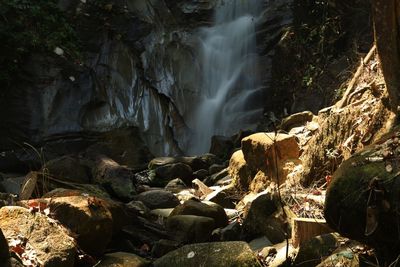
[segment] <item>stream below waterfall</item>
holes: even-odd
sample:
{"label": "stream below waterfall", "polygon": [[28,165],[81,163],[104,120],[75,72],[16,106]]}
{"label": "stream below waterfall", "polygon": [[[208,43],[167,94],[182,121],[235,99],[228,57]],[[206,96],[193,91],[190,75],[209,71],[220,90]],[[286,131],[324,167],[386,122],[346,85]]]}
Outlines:
{"label": "stream below waterfall", "polygon": [[263,2],[256,0],[229,0],[220,2],[215,9],[214,26],[200,29],[200,60],[202,70],[200,100],[194,109],[194,113],[189,124],[194,133],[191,145],[188,150],[188,154],[200,154],[209,151],[212,136],[217,135],[230,136],[240,131],[254,128],[263,111],[262,101],[263,97],[260,82],[257,65],[258,56],[256,50],[256,24]]}

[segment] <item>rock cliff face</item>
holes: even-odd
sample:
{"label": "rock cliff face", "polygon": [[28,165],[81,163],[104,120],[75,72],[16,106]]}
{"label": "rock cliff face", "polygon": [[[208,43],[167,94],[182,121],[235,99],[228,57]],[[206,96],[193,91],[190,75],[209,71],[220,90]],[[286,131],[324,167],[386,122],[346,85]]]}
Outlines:
{"label": "rock cliff face", "polygon": [[[62,55],[33,54],[27,59],[24,71],[28,79],[15,84],[15,88],[7,89],[3,96],[0,114],[2,122],[0,134],[0,151],[14,148],[23,142],[29,142],[36,145],[51,139],[84,137],[87,133],[105,132],[125,126],[133,126],[138,128],[144,141],[154,155],[174,155],[181,154],[187,145],[191,132],[187,126],[186,121],[198,99],[200,70],[198,48],[199,42],[197,33],[200,27],[210,25],[213,17],[213,10],[217,0],[174,1],[170,0],[133,0],[106,2],[100,6],[88,1],[63,0],[58,2],[60,8],[72,20],[82,45],[83,62],[70,62]],[[290,1],[273,1],[265,0],[263,16],[258,26],[258,47],[263,76],[264,91],[268,87],[270,75],[270,59],[275,46],[279,41],[284,27],[291,22]]]}

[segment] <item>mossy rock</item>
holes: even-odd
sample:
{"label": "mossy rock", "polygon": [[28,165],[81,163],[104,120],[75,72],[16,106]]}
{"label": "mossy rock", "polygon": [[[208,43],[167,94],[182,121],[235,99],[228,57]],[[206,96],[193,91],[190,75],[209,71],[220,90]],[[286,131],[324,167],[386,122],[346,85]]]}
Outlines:
{"label": "mossy rock", "polygon": [[[393,136],[379,141],[377,145],[369,147],[354,155],[349,159],[345,161],[335,173],[332,181],[327,191],[325,206],[325,217],[331,228],[337,231],[342,235],[361,242],[368,244],[382,252],[387,257],[391,257],[400,253],[400,231],[399,227],[400,219],[396,211],[399,209],[400,181],[400,142],[398,137]],[[369,218],[367,221],[367,207],[374,207],[375,215],[369,212]],[[374,224],[374,227],[367,226],[367,222]],[[377,192],[370,189],[380,190],[382,192],[377,194]]]}
{"label": "mossy rock", "polygon": [[338,266],[355,267],[359,267],[360,265],[360,260],[357,254],[349,248],[345,248],[338,251],[331,255],[322,262],[316,266],[319,267],[325,267]]}
{"label": "mossy rock", "polygon": [[182,247],[167,254],[154,262],[154,267],[167,267],[172,266],[179,267],[196,266],[219,267],[262,267],[246,242],[233,241],[232,242],[225,242],[203,243],[188,245]]}
{"label": "mossy rock", "polygon": [[331,234],[326,234],[314,237],[303,244],[300,245],[299,251],[296,257],[295,262],[295,266],[307,267],[311,267],[315,266],[320,263],[322,258],[328,256],[340,245],[340,241],[345,239],[341,237],[336,233],[329,233]]}

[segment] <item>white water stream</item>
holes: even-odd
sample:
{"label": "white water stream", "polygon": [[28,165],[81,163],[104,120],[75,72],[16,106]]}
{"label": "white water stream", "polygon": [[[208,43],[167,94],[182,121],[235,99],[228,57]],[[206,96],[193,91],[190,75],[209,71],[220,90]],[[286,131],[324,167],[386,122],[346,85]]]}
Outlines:
{"label": "white water stream", "polygon": [[241,130],[254,128],[256,122],[262,114],[262,97],[257,69],[257,61],[255,31],[258,14],[261,10],[262,0],[223,0],[217,6],[215,12],[215,23],[212,27],[200,29],[202,68],[201,99],[189,124],[193,130],[194,134],[191,147],[189,149],[189,154],[200,154],[209,151],[212,135],[230,136]]}

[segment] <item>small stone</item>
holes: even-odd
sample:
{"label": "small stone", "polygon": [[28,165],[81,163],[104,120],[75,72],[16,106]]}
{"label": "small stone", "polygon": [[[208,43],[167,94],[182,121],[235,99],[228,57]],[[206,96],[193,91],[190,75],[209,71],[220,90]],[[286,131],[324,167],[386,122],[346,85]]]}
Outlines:
{"label": "small stone", "polygon": [[60,56],[62,56],[64,54],[64,50],[59,47],[56,47],[53,51],[54,53]]}
{"label": "small stone", "polygon": [[386,164],[386,171],[390,173],[394,170],[393,169],[392,165],[388,164],[387,166]]}

